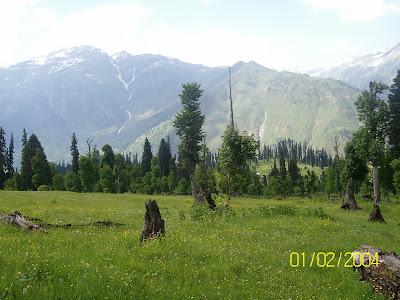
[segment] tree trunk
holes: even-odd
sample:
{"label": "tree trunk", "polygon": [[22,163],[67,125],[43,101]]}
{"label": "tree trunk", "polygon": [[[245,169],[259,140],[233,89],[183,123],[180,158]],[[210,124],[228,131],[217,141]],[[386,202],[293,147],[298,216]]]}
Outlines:
{"label": "tree trunk", "polygon": [[10,213],[7,215],[0,214],[0,220],[2,220],[5,224],[10,225],[16,225],[23,229],[31,231],[38,232],[47,233],[47,231],[39,226],[29,221],[27,217],[20,215],[22,214],[18,211],[17,211],[13,213]]}
{"label": "tree trunk", "polygon": [[215,202],[212,198],[211,191],[208,189],[206,189],[198,194],[197,193],[196,204],[204,203],[203,202],[207,201],[209,208],[215,210],[216,206]]}
{"label": "tree trunk", "polygon": [[385,223],[386,223],[380,211],[379,206],[379,205],[374,203],[374,208],[370,215],[369,214],[368,221],[379,221]]}
{"label": "tree trunk", "polygon": [[[354,258],[354,265],[360,267],[356,267],[364,280],[369,281],[373,286],[375,291],[382,293],[387,297],[393,299],[400,299],[400,256],[396,255],[395,252],[388,253],[384,253],[381,249],[364,244],[358,249],[352,253]],[[379,264],[376,264],[376,257]]]}
{"label": "tree trunk", "polygon": [[351,177],[347,185],[345,200],[340,208],[342,209],[354,211],[354,210],[361,209],[357,204],[355,199],[354,192],[354,187],[353,180]]}
{"label": "tree trunk", "polygon": [[374,204],[378,205],[381,199],[380,192],[379,180],[378,167],[377,163],[373,163],[373,179],[374,197]]}
{"label": "tree trunk", "polygon": [[120,194],[120,177],[118,174],[117,179],[117,194]]}
{"label": "tree trunk", "polygon": [[380,211],[379,207],[380,197],[380,193],[378,168],[378,164],[375,162],[373,162],[373,177],[374,197],[374,208],[368,218],[368,221],[378,221],[386,223]]}
{"label": "tree trunk", "polygon": [[190,163],[190,178],[192,193],[193,200],[196,202],[197,194],[196,190],[195,177],[195,165],[192,163]]}
{"label": "tree trunk", "polygon": [[231,187],[231,174],[232,173],[228,172],[228,198],[227,202],[229,203],[230,201],[232,192]]}
{"label": "tree trunk", "polygon": [[145,222],[143,226],[141,235],[140,236],[140,240],[142,243],[148,239],[152,238],[156,236],[165,235],[164,222],[162,218],[157,204],[155,200],[149,200],[149,202],[145,203],[146,211],[144,216]]}

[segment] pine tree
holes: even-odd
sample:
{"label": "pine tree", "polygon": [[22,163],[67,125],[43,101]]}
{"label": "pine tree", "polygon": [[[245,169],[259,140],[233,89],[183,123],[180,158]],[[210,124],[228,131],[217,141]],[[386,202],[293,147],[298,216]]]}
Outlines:
{"label": "pine tree", "polygon": [[292,189],[293,188],[297,185],[298,182],[301,178],[300,170],[297,163],[297,156],[295,151],[291,159],[289,160],[288,165],[288,173],[290,177]]}
{"label": "pine tree", "polygon": [[159,163],[162,172],[162,176],[168,176],[169,174],[170,168],[169,164],[172,157],[171,153],[171,149],[169,139],[169,137],[167,142],[166,143],[164,139],[161,139],[161,140],[158,153]]}
{"label": "pine tree", "polygon": [[77,139],[75,133],[76,132],[74,132],[71,139],[71,144],[70,149],[72,157],[72,172],[73,172],[77,174],[79,170],[79,154],[77,146]]}
{"label": "pine tree", "polygon": [[6,160],[7,154],[6,156],[7,148],[6,150],[5,132],[1,126],[0,129],[0,189],[3,188],[3,183],[5,182],[6,176],[5,169],[6,171]]}
{"label": "pine tree", "polygon": [[146,173],[151,171],[151,160],[153,156],[150,143],[147,137],[146,136],[145,141],[143,147],[143,151],[141,164],[143,175],[147,174]]}
{"label": "pine tree", "polygon": [[279,153],[279,157],[280,159],[279,163],[280,167],[279,168],[279,172],[281,183],[281,185],[283,192],[284,199],[286,196],[286,190],[287,186],[286,181],[286,177],[287,173],[286,168],[284,155],[284,151],[282,148]]}
{"label": "pine tree", "polygon": [[36,189],[42,185],[49,185],[51,180],[51,176],[50,167],[45,155],[42,149],[38,148],[36,148],[36,152],[35,156],[32,157],[31,162],[32,171],[33,175],[32,178],[32,182]]}
{"label": "pine tree", "polygon": [[399,70],[396,77],[394,78],[393,83],[390,88],[389,99],[389,106],[391,118],[389,125],[389,143],[391,146],[391,151],[395,159],[400,158],[400,70]]}
{"label": "pine tree", "polygon": [[[24,147],[22,151],[21,169],[20,180],[20,190],[34,190],[35,186],[32,182],[32,180],[34,173],[32,169],[32,164],[31,160],[36,154],[36,150],[39,149],[43,153],[44,157],[46,157],[44,153],[43,148],[40,142],[35,134],[32,134],[29,138]],[[45,171],[50,175],[50,167]]]}
{"label": "pine tree", "polygon": [[204,137],[204,133],[202,128],[205,120],[205,116],[201,114],[200,103],[200,97],[202,96],[203,92],[200,85],[195,82],[192,83],[182,84],[183,89],[181,94],[179,95],[183,109],[176,114],[174,120],[173,125],[176,129],[176,132],[179,137],[181,142],[178,147],[179,160],[187,167],[191,184],[193,200],[196,200],[195,167],[200,158],[199,153],[201,150],[201,144]]}
{"label": "pine tree", "polygon": [[27,133],[25,129],[23,129],[23,132],[21,140],[22,148],[24,148],[27,142]]}
{"label": "pine tree", "polygon": [[13,178],[14,168],[13,166],[14,162],[14,141],[13,134],[11,134],[9,145],[8,150],[7,148],[6,165],[6,178],[11,179],[9,178]]}

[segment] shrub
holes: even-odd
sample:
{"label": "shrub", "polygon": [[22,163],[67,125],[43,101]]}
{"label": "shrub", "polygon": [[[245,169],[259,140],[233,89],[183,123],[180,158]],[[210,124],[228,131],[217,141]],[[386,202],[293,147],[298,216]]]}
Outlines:
{"label": "shrub", "polygon": [[15,191],[16,189],[16,184],[14,179],[7,179],[4,184],[4,190],[9,191]]}
{"label": "shrub", "polygon": [[40,185],[37,189],[37,191],[49,191],[49,187],[46,185]]}

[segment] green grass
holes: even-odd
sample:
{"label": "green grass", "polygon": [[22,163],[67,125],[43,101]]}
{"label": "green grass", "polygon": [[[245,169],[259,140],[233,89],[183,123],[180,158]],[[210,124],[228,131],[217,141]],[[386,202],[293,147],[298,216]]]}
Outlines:
{"label": "green grass", "polygon": [[[366,222],[367,218],[372,209],[372,202],[357,200],[363,210],[354,212],[339,210],[340,204],[333,205],[324,199],[291,198],[282,200],[274,199],[263,199],[233,198],[230,210],[213,212],[202,207],[192,208],[192,198],[187,196],[151,196],[158,202],[166,228],[166,236],[140,245],[139,236],[144,220],[144,203],[150,196],[138,195],[83,194],[63,192],[10,192],[0,191],[0,213],[4,214],[18,210],[23,214],[57,224],[76,224],[104,220],[128,224],[120,227],[91,227],[49,228],[49,234],[31,233],[0,223],[0,299],[188,299],[313,299],[384,299],[381,295],[374,293],[370,284],[359,280],[361,276],[350,268],[345,268],[343,259],[337,267],[339,254],[355,250],[364,242],[387,251],[399,251],[400,221],[400,202],[381,203],[381,211],[388,224]],[[331,268],[309,265],[313,252],[336,253]],[[307,266],[294,268],[290,264],[291,252],[304,253]]]}
{"label": "green grass", "polygon": [[[251,167],[255,168],[256,171],[262,175],[264,175],[268,176],[270,173],[273,167],[274,163],[274,159],[272,158],[268,160],[259,160],[257,164],[252,164]],[[320,177],[322,173],[322,169],[320,167],[316,166],[313,167],[310,165],[305,164],[298,162],[298,166],[300,170],[301,175],[303,176],[307,175],[307,170],[312,171],[314,171],[316,176]],[[279,170],[279,158],[277,158],[277,166]],[[288,160],[286,160],[286,170],[288,167]]]}

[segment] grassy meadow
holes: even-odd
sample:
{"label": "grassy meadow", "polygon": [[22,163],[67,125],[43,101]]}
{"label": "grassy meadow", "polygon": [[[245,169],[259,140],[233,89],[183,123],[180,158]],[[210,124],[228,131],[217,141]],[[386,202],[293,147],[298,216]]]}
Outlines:
{"label": "grassy meadow", "polygon": [[[48,228],[48,234],[31,233],[0,223],[0,299],[314,299],[384,299],[382,295],[375,293],[368,282],[360,281],[360,275],[350,267],[345,267],[345,253],[356,250],[361,244],[366,243],[381,248],[385,251],[400,251],[400,199],[392,199],[392,203],[381,203],[381,211],[388,224],[374,223],[365,221],[372,210],[372,202],[356,199],[363,210],[354,212],[339,210],[340,204],[332,204],[324,198],[306,198],[271,199],[233,198],[229,210],[210,211],[204,207],[193,208],[191,196],[164,196],[96,194],[81,194],[65,192],[12,192],[0,191],[0,213],[6,214],[17,210],[26,215],[54,224],[80,224],[106,220],[127,224],[119,227],[101,227],[87,226],[64,228]],[[166,236],[140,245],[139,237],[144,221],[145,203],[150,197],[157,200],[166,229]],[[321,259],[319,267],[315,262],[310,266],[313,253],[333,253],[329,268]],[[301,261],[299,267],[291,267],[291,252],[297,252]],[[297,255],[292,255],[292,265],[297,263],[293,260]]]}

